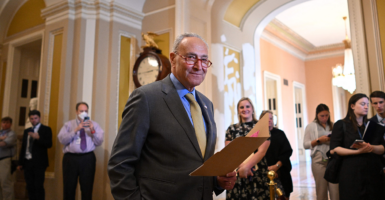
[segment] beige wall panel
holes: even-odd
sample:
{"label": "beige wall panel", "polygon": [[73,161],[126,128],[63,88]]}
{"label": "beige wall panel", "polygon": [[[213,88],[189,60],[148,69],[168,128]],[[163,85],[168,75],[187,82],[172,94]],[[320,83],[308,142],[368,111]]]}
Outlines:
{"label": "beige wall panel", "polygon": [[[73,95],[71,91],[72,77],[71,78],[72,66],[73,42],[73,32],[68,30],[73,30],[74,22],[73,20],[64,20],[45,26],[45,37],[43,38],[42,57],[42,68],[40,72],[39,101],[39,105],[38,109],[45,112],[47,105],[46,95],[49,94],[47,87],[49,75],[49,71],[48,67],[51,60],[52,52],[50,52],[50,46],[52,43],[50,35],[59,31],[63,34],[62,43],[60,81],[59,88],[55,88],[59,90],[57,117],[57,130],[52,130],[54,135],[57,135],[59,131],[65,122],[75,117],[75,105],[71,106],[70,104],[70,100]],[[52,178],[46,178],[45,185],[46,195],[46,199],[56,199],[62,196],[63,192],[62,190],[63,186],[62,182],[62,159],[63,155],[62,151],[63,145],[56,140],[55,139],[56,144],[55,151],[55,163],[49,163],[55,166],[55,171]]]}
{"label": "beige wall panel", "polygon": [[[292,83],[295,81],[304,84],[307,88],[309,84],[312,84],[312,81],[308,82],[306,81],[305,68],[305,62],[272,44],[262,39],[260,40],[261,48],[261,71],[267,71],[278,75],[282,78],[281,82],[282,109],[282,111],[284,130],[292,147],[294,151],[292,157],[291,155],[291,160],[297,160],[296,146],[297,142],[296,137],[296,132],[295,125],[291,119],[293,119],[295,111],[294,104],[294,92]],[[289,83],[289,86],[283,85],[283,79],[287,79]],[[329,89],[331,95],[331,86]],[[261,113],[257,113],[258,116]]]}
{"label": "beige wall panel", "polygon": [[162,9],[166,7],[174,6],[175,4],[175,0],[146,0],[146,1],[143,7],[143,13],[146,13],[151,12]]}
{"label": "beige wall panel", "polygon": [[[7,64],[6,62],[2,62],[0,61],[1,62],[0,65],[1,76],[0,77],[0,115],[2,115],[3,105],[4,94],[5,84],[6,74]],[[3,117],[5,116],[0,116]]]}
{"label": "beige wall panel", "polygon": [[[141,39],[141,31],[137,29],[128,27],[123,24],[115,22],[110,23],[110,36],[109,34],[110,45],[109,49],[110,53],[109,62],[107,66],[108,74],[108,78],[105,83],[107,86],[107,90],[105,94],[108,98],[105,103],[108,109],[106,116],[106,122],[104,146],[105,150],[105,160],[104,164],[106,169],[113,144],[115,140],[118,129],[117,124],[118,118],[122,117],[117,115],[118,109],[118,104],[117,106],[118,98],[118,72],[119,54],[120,46],[119,41],[120,34],[129,35],[133,38],[137,38]],[[103,180],[105,181],[103,184],[105,192],[102,199],[112,200],[113,198],[110,192],[110,188],[108,175],[106,170],[105,171],[103,174]],[[139,46],[135,45],[133,53],[134,52],[139,55]],[[130,84],[133,85],[132,77],[130,77]],[[135,89],[130,87],[130,93]],[[130,71],[132,71],[132,65]],[[98,177],[101,178],[102,176]]]}
{"label": "beige wall panel", "polygon": [[[57,140],[57,134],[61,127],[60,125],[58,126],[59,95],[60,91],[60,79],[61,67],[62,61],[61,63],[62,55],[63,33],[60,33],[53,36],[53,46],[52,59],[51,82],[51,86],[49,102],[49,107],[48,126],[50,126],[53,132],[52,139],[52,147],[48,151],[49,163],[55,163],[55,156]],[[55,165],[50,164],[45,172],[53,173],[55,170]]]}
{"label": "beige wall panel", "polygon": [[[170,34],[174,36],[175,16],[175,8],[171,8],[158,13],[153,14],[145,16],[143,20],[142,27],[142,32],[145,33],[148,31],[157,32],[167,31],[166,30],[171,31]],[[142,38],[140,37],[138,40],[139,46],[144,45]],[[172,46],[174,38],[171,38],[171,46]]]}
{"label": "beige wall panel", "polygon": [[307,61],[305,64],[306,68],[306,77],[307,81],[306,90],[307,97],[308,117],[308,121],[309,123],[313,121],[315,116],[315,111],[318,104],[323,103],[329,107],[331,120],[334,122],[340,119],[334,119],[334,108],[333,104],[332,83],[332,67],[333,67],[344,62],[344,56],[338,56],[340,57],[325,58],[323,59]]}
{"label": "beige wall panel", "polygon": [[[118,54],[117,50],[110,49],[110,30],[110,22],[98,19],[96,22],[95,51],[93,82],[92,110],[92,114],[91,118],[97,122],[105,132],[105,139],[110,134],[115,134],[112,132],[108,132],[107,129],[114,124],[108,120],[108,112],[112,112],[115,110],[110,110],[107,103],[109,99],[108,92],[108,83],[110,79],[109,66],[109,56],[112,54]],[[107,167],[106,163],[108,162],[109,154],[107,150],[108,143],[104,142],[101,146],[97,147],[94,152],[96,157],[96,168],[93,192],[94,199],[98,199],[98,197],[104,197],[102,199],[107,199],[107,193],[110,193],[109,186],[109,179],[105,175],[107,172]]]}
{"label": "beige wall panel", "polygon": [[[382,65],[384,73],[385,71],[385,63],[384,65],[385,57],[385,1],[381,0],[377,0],[377,5],[378,21],[380,33],[381,43],[382,54],[383,66]],[[385,74],[383,75],[384,77],[385,75]]]}

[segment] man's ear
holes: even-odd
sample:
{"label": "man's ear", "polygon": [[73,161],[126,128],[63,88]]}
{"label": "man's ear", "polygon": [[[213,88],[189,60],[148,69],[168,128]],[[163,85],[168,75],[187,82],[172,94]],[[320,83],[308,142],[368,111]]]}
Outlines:
{"label": "man's ear", "polygon": [[170,55],[170,61],[171,63],[174,62],[176,55],[174,52],[171,52]]}

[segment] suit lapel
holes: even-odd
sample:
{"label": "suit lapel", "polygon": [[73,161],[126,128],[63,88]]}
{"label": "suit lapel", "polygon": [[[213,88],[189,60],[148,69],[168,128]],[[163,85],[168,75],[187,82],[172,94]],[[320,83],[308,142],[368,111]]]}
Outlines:
{"label": "suit lapel", "polygon": [[200,106],[205,120],[207,132],[206,134],[207,138],[206,151],[204,160],[206,160],[209,158],[210,154],[209,152],[212,152],[215,147],[213,144],[215,143],[215,135],[214,135],[212,130],[213,124],[208,112],[208,108],[206,104],[201,100],[200,93],[196,91],[196,95],[198,103]]}
{"label": "suit lapel", "polygon": [[175,118],[184,130],[187,136],[193,145],[197,153],[202,157],[197,139],[195,133],[195,131],[186,112],[184,107],[176,90],[169,76],[166,77],[166,78],[162,80],[162,92],[164,93],[163,98],[168,107],[174,116]]}

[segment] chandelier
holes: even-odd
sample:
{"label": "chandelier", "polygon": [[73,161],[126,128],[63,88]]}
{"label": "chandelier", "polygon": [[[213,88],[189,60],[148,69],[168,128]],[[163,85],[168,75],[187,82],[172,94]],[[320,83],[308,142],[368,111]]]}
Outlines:
{"label": "chandelier", "polygon": [[332,70],[333,77],[332,82],[333,85],[338,87],[342,87],[343,89],[348,91],[352,94],[356,89],[355,71],[354,69],[353,56],[351,48],[351,42],[347,34],[346,20],[347,16],[343,17],[343,18],[345,22],[345,27],[346,37],[343,41],[345,45],[344,56],[344,66],[340,65],[342,64],[337,64]]}

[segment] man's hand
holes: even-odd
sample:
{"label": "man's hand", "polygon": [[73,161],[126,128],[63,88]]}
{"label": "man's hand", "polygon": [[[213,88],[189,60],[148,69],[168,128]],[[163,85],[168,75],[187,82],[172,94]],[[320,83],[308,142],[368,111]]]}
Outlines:
{"label": "man's hand", "polygon": [[77,127],[74,131],[76,133],[78,131],[79,131],[84,128],[84,126],[83,128],[84,124],[83,120],[81,120]]}
{"label": "man's hand", "polygon": [[89,127],[91,131],[94,131],[94,126],[91,120],[86,120],[88,121],[83,122],[83,127]]}
{"label": "man's hand", "polygon": [[20,166],[17,166],[17,170],[21,171],[23,169],[22,165],[18,165]]}
{"label": "man's hand", "polygon": [[237,178],[236,177],[236,172],[231,172],[227,174],[225,175],[227,176],[217,176],[217,181],[219,186],[227,190],[229,190],[233,189],[235,183]]}
{"label": "man's hand", "polygon": [[6,139],[7,137],[7,135],[2,135],[4,136],[0,136],[0,141],[2,141]]}
{"label": "man's hand", "polygon": [[31,136],[29,137],[31,137],[35,139],[39,139],[40,137],[38,133],[30,132],[27,133]]}

